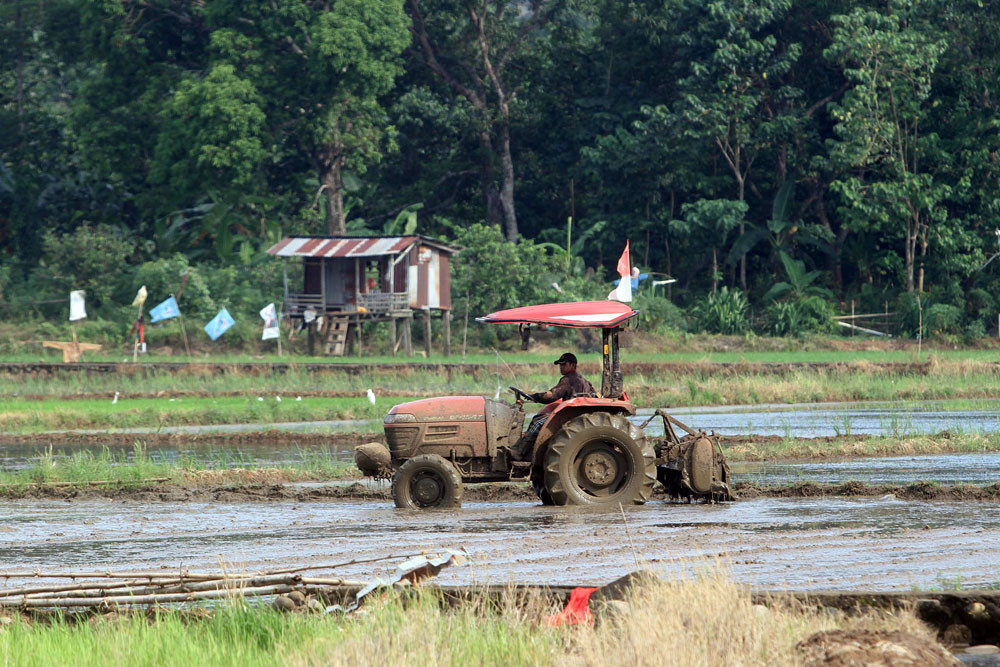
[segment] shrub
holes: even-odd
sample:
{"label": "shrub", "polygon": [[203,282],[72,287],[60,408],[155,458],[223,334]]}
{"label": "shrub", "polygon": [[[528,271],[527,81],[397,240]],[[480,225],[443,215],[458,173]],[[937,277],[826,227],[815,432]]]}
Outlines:
{"label": "shrub", "polygon": [[188,259],[183,255],[178,253],[170,257],[147,262],[137,267],[133,278],[134,290],[138,290],[140,286],[145,285],[148,293],[146,312],[169,296],[178,294],[183,276],[187,273],[188,277],[179,303],[181,312],[187,317],[213,317],[218,311],[215,302],[212,298],[208,287],[199,269],[189,264]]}
{"label": "shrub", "polygon": [[833,308],[828,302],[816,296],[810,296],[794,301],[783,301],[774,303],[766,309],[772,332],[778,336],[797,336],[808,333],[821,333],[831,331],[833,326]]}
{"label": "shrub", "polygon": [[722,287],[718,292],[709,294],[703,299],[695,304],[694,311],[699,328],[709,333],[734,334],[741,334],[749,331],[748,315],[749,311],[749,303],[745,295],[738,289],[731,290],[727,287]]}
{"label": "shrub", "polygon": [[116,229],[107,225],[90,226],[85,225],[66,235],[57,235],[50,232],[44,235],[42,265],[33,273],[38,285],[46,287],[50,295],[68,296],[71,290],[83,289],[86,293],[88,311],[95,311],[101,307],[113,305],[111,297],[127,266],[127,262],[135,250],[135,244]]}
{"label": "shrub", "polygon": [[931,337],[939,337],[946,333],[952,335],[961,333],[962,312],[959,307],[944,303],[935,303],[924,309],[923,316],[924,332]]}
{"label": "shrub", "polygon": [[688,331],[688,322],[683,310],[666,298],[648,295],[644,292],[638,292],[634,297],[633,308],[640,311],[640,320],[645,330],[651,330],[666,329],[682,331]]}

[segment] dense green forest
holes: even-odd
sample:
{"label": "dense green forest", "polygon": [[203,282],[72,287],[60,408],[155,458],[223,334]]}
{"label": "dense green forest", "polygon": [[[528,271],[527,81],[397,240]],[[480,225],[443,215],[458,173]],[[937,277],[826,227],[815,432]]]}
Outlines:
{"label": "dense green forest", "polygon": [[629,239],[635,266],[678,279],[654,295],[645,282],[637,298],[651,324],[731,333],[792,334],[831,329],[830,316],[849,309],[897,312],[897,332],[970,338],[996,332],[1000,290],[1000,230],[1000,4],[985,0],[21,0],[5,0],[0,15],[0,318],[54,318],[63,311],[38,303],[86,288],[89,311],[112,322],[130,321],[128,305],[139,284],[148,284],[152,300],[175,290],[179,273],[190,272],[185,307],[210,316],[219,304],[250,315],[281,293],[280,265],[262,251],[284,234],[394,234],[406,229],[464,245],[452,281],[458,308],[468,292],[473,315],[528,301],[607,297],[616,260]]}

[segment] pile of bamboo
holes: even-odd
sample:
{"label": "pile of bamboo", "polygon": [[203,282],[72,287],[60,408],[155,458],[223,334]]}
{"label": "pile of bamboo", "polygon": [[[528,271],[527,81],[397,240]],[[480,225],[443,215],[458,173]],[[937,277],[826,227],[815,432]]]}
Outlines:
{"label": "pile of bamboo", "polygon": [[309,595],[323,594],[333,589],[357,589],[365,586],[367,582],[350,580],[337,576],[306,576],[304,572],[336,569],[357,563],[406,558],[411,555],[397,555],[349,562],[251,573],[174,571],[97,571],[85,572],[63,571],[30,571],[0,572],[0,581],[46,580],[42,583],[0,589],[0,608],[117,608],[142,607],[200,601],[282,595],[296,591]]}

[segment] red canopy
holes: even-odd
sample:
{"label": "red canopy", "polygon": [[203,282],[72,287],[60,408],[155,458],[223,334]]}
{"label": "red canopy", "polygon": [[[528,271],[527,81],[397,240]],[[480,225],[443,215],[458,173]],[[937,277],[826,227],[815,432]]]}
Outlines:
{"label": "red canopy", "polygon": [[638,315],[638,311],[621,302],[608,300],[600,301],[560,303],[528,306],[498,311],[476,320],[485,323],[522,323],[584,328],[607,328],[614,327]]}

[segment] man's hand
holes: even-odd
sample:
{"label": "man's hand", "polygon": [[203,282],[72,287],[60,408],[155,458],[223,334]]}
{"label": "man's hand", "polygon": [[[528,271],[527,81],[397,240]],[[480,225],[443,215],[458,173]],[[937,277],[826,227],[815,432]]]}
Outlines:
{"label": "man's hand", "polygon": [[531,396],[532,400],[538,403],[543,403],[544,392],[538,392],[531,394]]}

